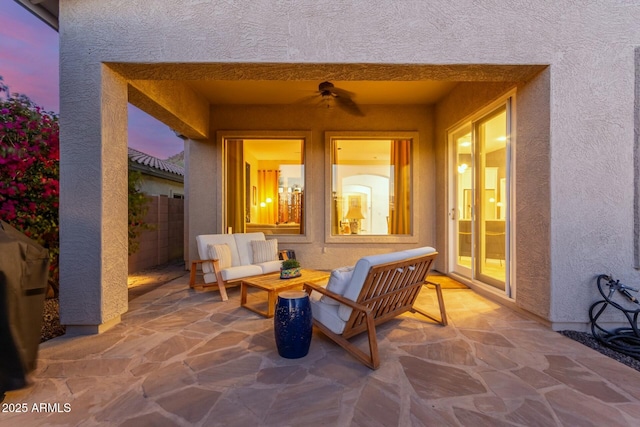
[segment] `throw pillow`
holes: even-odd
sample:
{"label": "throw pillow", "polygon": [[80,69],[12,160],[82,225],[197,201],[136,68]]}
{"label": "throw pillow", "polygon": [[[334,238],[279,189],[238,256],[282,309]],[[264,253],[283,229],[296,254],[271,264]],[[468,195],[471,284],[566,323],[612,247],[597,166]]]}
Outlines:
{"label": "throw pillow", "polygon": [[[343,267],[336,269],[334,269],[331,273],[329,281],[325,289],[338,294],[343,295],[350,281],[353,274],[354,269],[353,265],[348,267]],[[327,296],[323,296],[321,299],[322,302],[331,305],[339,305],[339,302]]]}
{"label": "throw pillow", "polygon": [[251,241],[252,248],[253,254],[253,264],[257,264],[266,262],[271,261],[276,261],[279,259],[278,254],[278,246],[277,239],[272,239],[268,240],[259,240]]}
{"label": "throw pillow", "polygon": [[210,259],[217,259],[219,264],[220,269],[224,269],[228,268],[232,266],[232,260],[230,248],[227,244],[215,244],[213,245],[208,245],[208,252]]}

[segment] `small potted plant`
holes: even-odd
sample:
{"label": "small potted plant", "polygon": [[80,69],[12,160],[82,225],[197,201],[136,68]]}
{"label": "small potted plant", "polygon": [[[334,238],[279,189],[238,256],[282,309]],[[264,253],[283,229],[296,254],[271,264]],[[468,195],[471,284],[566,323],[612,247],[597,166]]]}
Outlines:
{"label": "small potted plant", "polygon": [[280,270],[280,279],[288,279],[301,276],[301,269],[299,261],[295,259],[288,259],[283,261],[282,262],[282,266]]}

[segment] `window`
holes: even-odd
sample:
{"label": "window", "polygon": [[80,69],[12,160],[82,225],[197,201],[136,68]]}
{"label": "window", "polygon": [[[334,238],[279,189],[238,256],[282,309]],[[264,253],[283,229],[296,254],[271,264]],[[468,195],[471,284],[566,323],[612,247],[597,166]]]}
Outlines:
{"label": "window", "polygon": [[268,235],[297,235],[304,234],[304,192],[305,188],[304,169],[304,138],[224,138],[226,166],[226,230],[236,233],[243,232],[262,232]]}
{"label": "window", "polygon": [[327,138],[330,145],[331,213],[331,236],[408,236],[413,234],[412,179],[412,152],[415,146],[415,134],[390,137],[377,135],[367,136],[341,136],[337,134]]}

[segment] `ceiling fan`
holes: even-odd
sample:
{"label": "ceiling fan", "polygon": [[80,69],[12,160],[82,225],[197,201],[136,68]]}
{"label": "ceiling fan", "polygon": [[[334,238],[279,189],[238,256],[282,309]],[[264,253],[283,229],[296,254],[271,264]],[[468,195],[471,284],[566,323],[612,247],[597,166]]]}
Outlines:
{"label": "ceiling fan", "polygon": [[335,87],[333,83],[326,81],[319,83],[318,92],[321,98],[323,104],[326,104],[327,108],[331,108],[331,103],[334,102],[336,106],[353,115],[360,116],[364,116],[364,115],[356,103],[352,99],[355,94],[346,90]]}

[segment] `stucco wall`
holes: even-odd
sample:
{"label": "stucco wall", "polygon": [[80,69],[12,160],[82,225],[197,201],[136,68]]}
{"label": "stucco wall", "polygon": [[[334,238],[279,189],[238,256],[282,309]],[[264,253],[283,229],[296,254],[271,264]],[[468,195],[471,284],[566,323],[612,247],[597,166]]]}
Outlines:
{"label": "stucco wall", "polygon": [[[433,148],[433,108],[426,106],[362,106],[366,117],[356,117],[338,109],[326,110],[322,108],[299,106],[213,106],[211,112],[212,136],[219,131],[279,131],[302,130],[311,132],[306,152],[308,156],[305,160],[306,179],[305,198],[307,243],[293,236],[277,236],[281,248],[294,249],[306,268],[330,269],[345,265],[352,265],[362,256],[422,245],[435,246],[434,226],[435,222],[435,210],[432,202],[435,196],[435,164]],[[418,131],[419,147],[414,147],[415,159],[413,173],[418,175],[418,186],[413,188],[414,208],[418,213],[419,224],[415,224],[417,238],[411,243],[327,243],[325,232],[326,198],[330,178],[325,175],[325,131]],[[204,165],[198,169],[189,168],[190,197],[198,196],[189,200],[190,221],[201,226],[190,226],[190,257],[196,260],[195,235],[223,231],[223,206],[221,197],[223,181],[220,155],[222,148],[211,150],[211,146],[220,143],[215,141],[190,141],[189,161]],[[215,209],[205,208],[214,205]]]}
{"label": "stucco wall", "polygon": [[[436,135],[435,139],[437,176],[436,190],[438,215],[436,228],[438,246],[448,253],[448,230],[451,225],[450,218],[447,214],[449,185],[447,164],[448,160],[447,131],[488,105],[507,94],[513,95],[512,109],[514,120],[513,124],[511,157],[513,174],[512,181],[513,190],[511,230],[512,234],[512,295],[517,306],[548,320],[551,310],[551,294],[550,213],[551,196],[549,182],[550,177],[549,136],[549,70],[547,69],[527,83],[461,83],[447,96],[436,105]],[[441,257],[436,265],[444,271],[449,271],[453,268],[447,264],[447,257]]]}
{"label": "stucco wall", "polygon": [[[61,308],[63,323],[106,322],[126,310],[126,277],[126,236],[125,219],[121,214],[126,198],[126,179],[117,176],[127,167],[114,159],[126,159],[126,81],[103,70],[103,63],[139,63],[137,79],[160,78],[165,63],[341,63],[347,79],[360,80],[368,64],[443,64],[434,71],[433,78],[452,78],[448,72],[455,64],[549,64],[547,79],[549,90],[549,186],[550,320],[560,324],[586,320],[587,305],[597,297],[593,277],[607,271],[630,284],[640,280],[633,261],[634,133],[634,50],[640,43],[640,5],[635,2],[576,2],[568,0],[549,2],[406,1],[392,3],[386,0],[258,2],[220,2],[110,1],[87,0],[60,2],[61,70]],[[216,152],[212,145],[193,143],[191,164],[203,171],[221,165],[215,155],[196,159],[192,154]],[[491,81],[495,77],[479,66],[468,67],[464,81]],[[175,124],[188,115],[152,102],[149,108],[166,109],[165,121]],[[215,227],[215,219],[203,217],[188,223],[195,230]],[[201,104],[188,114],[201,114],[191,123],[206,123]],[[101,188],[112,188],[116,182],[117,191],[108,204]],[[296,79],[296,71],[268,77],[275,79]],[[182,77],[194,77],[202,67],[198,64]],[[301,127],[297,122],[280,118],[282,125]],[[217,210],[214,202],[208,199],[202,209]],[[184,126],[185,134],[193,139],[202,137],[185,133],[195,126]],[[172,90],[188,90],[187,85],[174,85]],[[204,178],[215,187],[214,175]],[[376,79],[392,79],[388,75],[379,74]],[[246,78],[239,69],[234,78]],[[334,78],[335,73],[318,78]]]}

